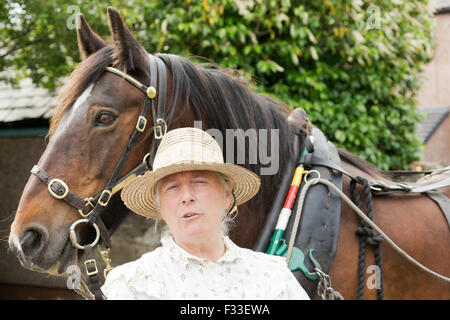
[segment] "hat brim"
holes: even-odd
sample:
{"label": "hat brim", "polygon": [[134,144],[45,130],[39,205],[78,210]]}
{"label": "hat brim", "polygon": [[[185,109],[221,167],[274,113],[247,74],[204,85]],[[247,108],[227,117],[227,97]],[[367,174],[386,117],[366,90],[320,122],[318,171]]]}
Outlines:
{"label": "hat brim", "polygon": [[219,164],[215,163],[213,164],[207,163],[189,162],[187,163],[180,163],[160,168],[155,171],[147,171],[144,175],[138,176],[124,187],[121,193],[121,197],[127,207],[137,214],[147,217],[155,219],[159,217],[159,209],[156,204],[156,186],[158,181],[167,176],[176,173],[185,171],[202,170],[214,171],[221,173],[231,180],[236,201],[236,206],[246,202],[256,195],[260,187],[260,180],[258,176],[249,170],[237,165],[227,163]]}

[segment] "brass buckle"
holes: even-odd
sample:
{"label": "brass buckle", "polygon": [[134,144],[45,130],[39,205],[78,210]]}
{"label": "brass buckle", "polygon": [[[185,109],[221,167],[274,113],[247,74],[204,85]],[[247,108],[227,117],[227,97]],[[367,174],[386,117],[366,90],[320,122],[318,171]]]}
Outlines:
{"label": "brass buckle", "polygon": [[139,116],[136,126],[137,131],[142,132],[144,131],[146,126],[147,120],[145,117],[141,116]]}
{"label": "brass buckle", "polygon": [[154,128],[154,133],[155,139],[161,140],[167,131],[167,125],[165,121],[163,119],[159,118],[158,118],[156,122],[157,124],[161,124],[160,123],[164,125],[164,131],[161,125],[155,125]]}
{"label": "brass buckle", "polygon": [[[112,192],[108,190],[103,190],[103,191],[100,196],[98,201],[99,205],[106,207],[112,196]],[[103,198],[104,194],[108,194],[108,196],[107,200],[103,201]]]}
{"label": "brass buckle", "polygon": [[95,206],[91,201],[95,199],[92,197],[88,197],[84,199],[85,203],[85,207],[89,205],[90,206],[93,208],[86,214],[83,213],[84,208],[82,209],[78,209],[79,214],[85,219],[87,219],[92,212]]}
{"label": "brass buckle", "polygon": [[[98,270],[97,265],[95,259],[92,259],[84,261],[84,264],[86,272],[87,275],[90,276],[98,274]],[[93,264],[95,268],[95,270],[91,271],[89,271],[88,266],[88,264]]]}
{"label": "brass buckle", "polygon": [[[69,193],[69,189],[66,183],[60,179],[54,178],[48,184],[48,190],[49,192],[54,198],[59,199],[64,199],[67,195]],[[51,188],[51,187],[53,183],[58,183],[64,187],[65,189],[64,193],[61,195],[56,194]]]}

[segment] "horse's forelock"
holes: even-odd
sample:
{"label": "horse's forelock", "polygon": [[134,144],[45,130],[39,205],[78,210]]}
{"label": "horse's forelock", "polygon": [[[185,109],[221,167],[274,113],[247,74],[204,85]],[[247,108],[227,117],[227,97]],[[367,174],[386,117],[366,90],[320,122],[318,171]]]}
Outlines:
{"label": "horse's forelock", "polygon": [[100,78],[103,73],[103,70],[108,66],[112,65],[113,61],[112,53],[114,49],[112,45],[109,45],[93,54],[81,62],[71,74],[68,79],[61,89],[58,95],[58,104],[50,121],[50,126],[48,136],[51,137],[56,129],[62,116],[71,106],[76,100],[89,86]]}

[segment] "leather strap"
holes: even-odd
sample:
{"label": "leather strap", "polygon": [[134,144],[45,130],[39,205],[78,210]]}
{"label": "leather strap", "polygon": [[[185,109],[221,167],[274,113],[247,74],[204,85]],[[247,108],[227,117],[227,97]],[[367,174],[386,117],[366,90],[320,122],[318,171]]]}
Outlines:
{"label": "leather strap", "polygon": [[372,189],[372,193],[379,195],[397,193],[424,193],[446,187],[450,185],[450,176],[445,179],[438,181],[434,183],[427,184],[415,183],[398,183],[394,185],[388,185],[380,181],[369,181]]}
{"label": "leather strap", "polygon": [[432,191],[428,191],[423,193],[435,202],[440,208],[443,213],[446,219],[450,230],[450,200],[447,196],[440,192],[436,190]]}
{"label": "leather strap", "polygon": [[[85,209],[86,205],[84,199],[83,199],[71,191],[66,185],[61,183],[59,179],[54,179],[47,174],[44,170],[40,168],[35,164],[31,170],[31,172],[35,175],[48,186],[52,190],[54,194],[62,196],[65,192],[67,195],[63,198],[57,198],[65,201],[69,203],[73,207],[79,210]],[[50,181],[53,183],[49,186]]]}
{"label": "leather strap", "polygon": [[[93,249],[91,246],[86,246],[84,255],[85,259],[84,263],[85,271],[87,275],[89,283],[89,289],[94,296],[95,300],[104,300],[104,297],[101,288],[100,273],[97,266],[96,261],[94,258]],[[92,259],[86,259],[90,257]]]}
{"label": "leather strap", "polygon": [[[423,193],[434,190],[449,186],[450,184],[450,176],[445,179],[430,184],[412,183],[402,183],[400,182],[393,185],[387,184],[381,181],[377,181],[369,180],[372,192],[377,195],[381,195],[399,193]],[[322,166],[327,167],[331,169],[336,170],[350,177],[351,179],[356,180],[351,174],[338,165],[333,163],[329,160],[312,155],[307,155],[301,159],[300,162],[305,164],[305,167],[312,166]],[[439,172],[443,170],[435,170]]]}
{"label": "leather strap", "polygon": [[[149,59],[150,77],[150,86],[153,86],[155,89],[157,85],[157,70],[156,57],[152,55],[149,55]],[[151,103],[152,103],[152,115],[154,123],[154,125],[156,125],[156,121],[158,117],[155,107],[155,100],[153,99]],[[159,101],[159,96],[158,99]]]}
{"label": "leather strap", "polygon": [[321,166],[329,168],[337,171],[348,176],[353,179],[355,179],[354,177],[340,166],[338,164],[334,163],[327,159],[316,156],[313,154],[307,154],[300,158],[299,164],[300,163],[302,163],[306,167]]}
{"label": "leather strap", "polygon": [[158,71],[158,102],[157,119],[160,118],[165,118],[164,109],[166,102],[166,98],[167,78],[167,74],[165,68],[164,62],[159,58],[155,57],[156,59]]}

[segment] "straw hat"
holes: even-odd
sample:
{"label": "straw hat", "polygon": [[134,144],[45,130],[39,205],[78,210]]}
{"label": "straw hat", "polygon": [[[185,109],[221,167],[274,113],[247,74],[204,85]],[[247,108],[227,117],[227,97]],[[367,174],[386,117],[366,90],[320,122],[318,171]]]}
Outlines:
{"label": "straw hat", "polygon": [[252,172],[240,166],[232,164],[224,163],[222,151],[220,147],[214,138],[203,130],[191,127],[170,130],[162,139],[153,163],[153,171],[148,171],[143,175],[137,177],[125,186],[121,193],[121,197],[127,207],[136,213],[151,218],[159,218],[159,210],[155,202],[156,196],[156,185],[159,180],[169,175],[179,172],[197,170],[207,170],[219,172],[229,178],[232,184],[236,201],[235,205],[239,205],[249,200],[258,192],[260,185],[260,178]]}

